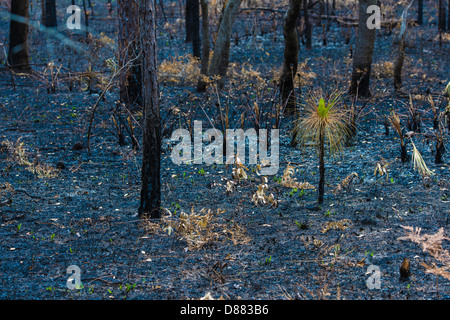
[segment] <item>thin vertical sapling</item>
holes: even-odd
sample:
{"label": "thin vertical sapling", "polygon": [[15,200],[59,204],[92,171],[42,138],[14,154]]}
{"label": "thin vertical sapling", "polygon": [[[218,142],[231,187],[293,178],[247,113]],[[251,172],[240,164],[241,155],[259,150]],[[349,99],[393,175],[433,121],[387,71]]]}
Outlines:
{"label": "thin vertical sapling", "polygon": [[325,180],[325,148],[328,147],[330,154],[335,154],[343,149],[345,137],[348,135],[348,128],[346,122],[347,117],[344,111],[339,107],[341,106],[342,92],[338,91],[334,91],[325,99],[323,94],[320,90],[312,93],[305,100],[304,116],[298,119],[294,129],[297,134],[298,142],[304,145],[307,142],[312,142],[314,147],[318,151],[319,161],[319,171],[320,175],[318,193],[318,205],[323,203]]}

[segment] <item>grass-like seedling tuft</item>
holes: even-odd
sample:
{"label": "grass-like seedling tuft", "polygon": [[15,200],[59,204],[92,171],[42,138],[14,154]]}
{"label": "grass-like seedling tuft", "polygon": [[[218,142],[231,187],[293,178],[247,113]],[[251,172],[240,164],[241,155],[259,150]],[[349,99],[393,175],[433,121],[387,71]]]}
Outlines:
{"label": "grass-like seedling tuft", "polygon": [[330,154],[335,154],[342,150],[344,146],[344,139],[348,133],[348,127],[346,123],[347,118],[345,112],[340,107],[343,92],[335,91],[327,96],[320,90],[311,93],[305,98],[304,115],[298,121],[295,127],[296,137],[301,144],[305,145],[306,142],[312,142],[312,144],[318,152],[319,160],[319,170],[320,176],[318,192],[318,201],[319,205],[323,203],[325,180],[324,176],[325,174],[325,149],[327,148]]}

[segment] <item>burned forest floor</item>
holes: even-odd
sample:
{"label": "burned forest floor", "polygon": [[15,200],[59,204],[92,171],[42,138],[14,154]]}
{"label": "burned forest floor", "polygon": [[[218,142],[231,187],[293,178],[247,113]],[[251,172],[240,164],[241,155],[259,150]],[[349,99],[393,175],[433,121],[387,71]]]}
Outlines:
{"label": "burned forest floor", "polygon": [[[280,168],[274,176],[260,176],[256,166],[189,164],[176,165],[172,161],[172,132],[178,128],[192,129],[193,121],[201,119],[204,131],[214,126],[221,130],[225,114],[231,128],[273,128],[275,109],[279,101],[277,78],[282,64],[283,46],[281,22],[271,30],[272,20],[283,18],[276,12],[242,12],[236,22],[232,38],[229,75],[223,87],[212,86],[204,93],[195,92],[199,63],[184,57],[192,51],[191,44],[184,42],[183,26],[176,6],[173,10],[167,5],[164,18],[158,18],[158,52],[163,140],[161,170],[163,218],[157,221],[139,219],[141,152],[141,109],[127,110],[119,103],[114,50],[117,40],[117,24],[103,6],[91,21],[91,36],[60,31],[67,39],[87,50],[60,43],[58,39],[33,29],[29,38],[34,73],[30,75],[13,74],[4,66],[0,71],[0,299],[200,299],[208,293],[215,299],[412,299],[450,299],[450,281],[429,271],[430,266],[445,267],[419,244],[402,238],[410,233],[405,227],[421,227],[421,235],[438,233],[441,227],[449,237],[450,201],[450,152],[444,153],[442,163],[436,165],[433,120],[434,110],[444,111],[447,100],[442,93],[449,81],[450,35],[444,33],[440,44],[436,25],[412,26],[408,34],[402,93],[393,91],[392,69],[396,54],[392,38],[396,30],[377,30],[371,84],[372,98],[359,98],[353,108],[359,113],[356,134],[338,156],[326,156],[325,202],[317,207],[318,159],[314,148],[291,146],[292,117],[280,116]],[[299,68],[301,87],[296,92],[303,95],[321,89],[325,92],[348,89],[351,70],[351,47],[356,31],[332,21],[327,32],[327,45],[322,44],[322,27],[314,26],[313,48],[307,51],[300,42]],[[412,109],[421,121],[407,144],[408,162],[401,162],[399,136],[385,120],[394,109],[407,133]],[[432,174],[424,177],[413,167],[411,138]],[[67,269],[74,264],[81,270],[81,287],[69,291]],[[6,51],[8,20],[1,16],[0,43]],[[410,261],[410,276],[401,280],[399,269],[405,257]],[[447,124],[443,118],[443,142],[449,149]],[[439,250],[448,253],[450,241],[444,239]],[[353,99],[345,95],[343,105],[350,110]],[[263,20],[257,25],[252,21],[255,15]],[[137,148],[133,148],[133,135],[137,140]],[[371,273],[374,265],[380,273]]]}

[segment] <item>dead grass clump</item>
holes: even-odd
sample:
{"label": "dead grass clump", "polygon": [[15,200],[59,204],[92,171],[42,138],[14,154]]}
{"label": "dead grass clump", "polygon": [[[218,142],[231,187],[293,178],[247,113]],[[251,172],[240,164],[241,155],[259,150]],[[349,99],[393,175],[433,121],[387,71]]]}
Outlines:
{"label": "dead grass clump", "polygon": [[196,213],[192,207],[191,214],[181,212],[179,216],[174,216],[168,209],[159,221],[149,220],[144,220],[142,225],[145,231],[149,233],[158,233],[165,232],[169,235],[174,234],[180,236],[180,239],[187,242],[188,250],[196,251],[208,246],[216,242],[225,242],[230,241],[234,245],[249,243],[250,239],[246,234],[245,228],[235,223],[225,225],[217,221],[217,216],[224,212],[224,210],[218,209],[215,215],[211,209],[203,209]]}
{"label": "dead grass clump", "polygon": [[375,77],[379,79],[390,79],[393,77],[394,73],[394,67],[393,62],[389,61],[384,61],[377,63],[373,64],[372,68],[372,72]]}
{"label": "dead grass clump", "polygon": [[268,189],[268,181],[267,177],[262,177],[262,182],[258,187],[257,191],[253,194],[252,198],[252,202],[257,206],[260,204],[270,204],[271,207],[276,207],[278,203],[273,194],[271,193],[267,195],[266,192]]}
{"label": "dead grass clump", "polygon": [[315,187],[309,183],[307,182],[298,182],[293,176],[295,172],[295,168],[292,166],[288,164],[286,168],[283,173],[283,175],[281,179],[280,184],[285,187],[299,189],[299,190],[308,189],[315,189]]}
{"label": "dead grass clump", "polygon": [[179,56],[175,56],[170,60],[166,60],[162,61],[158,69],[159,81],[168,83],[179,84],[193,85],[197,83],[200,77],[200,64],[199,60],[191,55],[185,57]]}
{"label": "dead grass clump", "polygon": [[[294,80],[294,87],[312,86],[315,79],[317,79],[317,74],[313,72],[308,64],[308,58],[306,61],[300,62],[298,66],[297,73]],[[271,77],[273,83],[278,84],[282,70],[282,66],[277,68],[272,69],[270,73]]]}
{"label": "dead grass clump", "polygon": [[335,221],[330,221],[325,223],[322,227],[322,233],[325,233],[330,230],[334,230],[338,229],[343,230],[350,228],[352,225],[352,221],[348,219],[341,219],[343,220]]}
{"label": "dead grass clump", "polygon": [[425,267],[427,273],[429,273],[446,278],[448,280],[450,280],[450,252],[442,247],[442,241],[446,240],[450,241],[450,239],[444,235],[444,228],[440,228],[437,233],[421,235],[421,227],[404,226],[400,226],[407,231],[407,235],[396,239],[401,240],[409,240],[422,246],[423,251],[431,255],[435,261],[430,265],[423,262],[420,264]]}
{"label": "dead grass clump", "polygon": [[357,173],[355,172],[353,172],[347,176],[341,183],[339,183],[333,191],[334,196],[335,195],[339,193],[341,191],[350,187],[354,180],[355,179],[359,177]]}
{"label": "dead grass clump", "polygon": [[15,163],[21,166],[25,166],[27,170],[38,176],[40,178],[55,178],[58,174],[58,170],[51,166],[40,162],[36,160],[30,161],[28,157],[28,153],[23,142],[20,137],[16,142],[12,142],[8,140],[3,141],[2,145],[7,151],[8,157],[8,161]]}

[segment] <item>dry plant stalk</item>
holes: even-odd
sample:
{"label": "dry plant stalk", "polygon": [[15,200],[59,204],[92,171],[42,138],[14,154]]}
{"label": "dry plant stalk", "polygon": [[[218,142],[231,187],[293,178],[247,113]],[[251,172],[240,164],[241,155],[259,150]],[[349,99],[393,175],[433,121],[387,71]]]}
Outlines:
{"label": "dry plant stalk", "polygon": [[390,163],[383,159],[381,162],[377,162],[374,172],[374,176],[380,175],[380,177],[386,175],[386,180],[390,179],[389,178],[389,173],[387,169],[390,164]]}
{"label": "dry plant stalk", "polygon": [[283,175],[280,182],[281,185],[288,188],[295,188],[300,190],[303,189],[315,189],[315,187],[314,186],[307,182],[300,182],[296,181],[296,178],[292,178],[295,172],[295,168],[292,166],[288,164],[286,168],[283,173]]}
{"label": "dry plant stalk", "polygon": [[422,176],[427,176],[434,175],[434,173],[428,169],[428,168],[420,153],[417,149],[412,139],[411,138],[411,142],[413,146],[413,153],[412,158],[413,160],[414,170],[418,171]]}
{"label": "dry plant stalk", "polygon": [[354,179],[359,177],[357,173],[355,172],[353,172],[347,176],[341,183],[337,185],[335,189],[333,190],[333,194],[335,195],[339,192],[347,188],[351,185],[354,180]]}
{"label": "dry plant stalk", "polygon": [[260,204],[270,204],[272,208],[273,207],[276,207],[278,203],[277,202],[277,201],[272,193],[268,195],[267,196],[266,192],[268,189],[268,181],[267,177],[262,177],[262,179],[263,183],[259,185],[257,191],[253,194],[252,198],[252,202],[257,206]]}
{"label": "dry plant stalk", "polygon": [[391,114],[388,118],[394,129],[397,133],[399,137],[400,141],[401,151],[401,160],[403,163],[407,162],[406,142],[404,138],[401,126],[401,124],[399,116],[392,109]]}
{"label": "dry plant stalk", "polygon": [[396,238],[399,240],[409,240],[422,246],[423,251],[428,253],[434,258],[437,263],[442,264],[439,266],[435,263],[428,265],[422,261],[421,265],[425,267],[426,271],[425,272],[444,277],[448,280],[450,280],[450,252],[442,247],[442,241],[445,240],[450,241],[450,238],[446,237],[444,233],[444,228],[440,228],[437,233],[433,234],[429,234],[421,235],[421,227],[404,226],[400,226],[407,231],[407,236]]}
{"label": "dry plant stalk", "polygon": [[239,157],[236,156],[235,161],[235,165],[232,170],[232,178],[234,179],[238,179],[239,181],[242,179],[247,179],[247,175],[245,171],[247,170],[248,172],[248,168],[244,166],[242,162]]}

